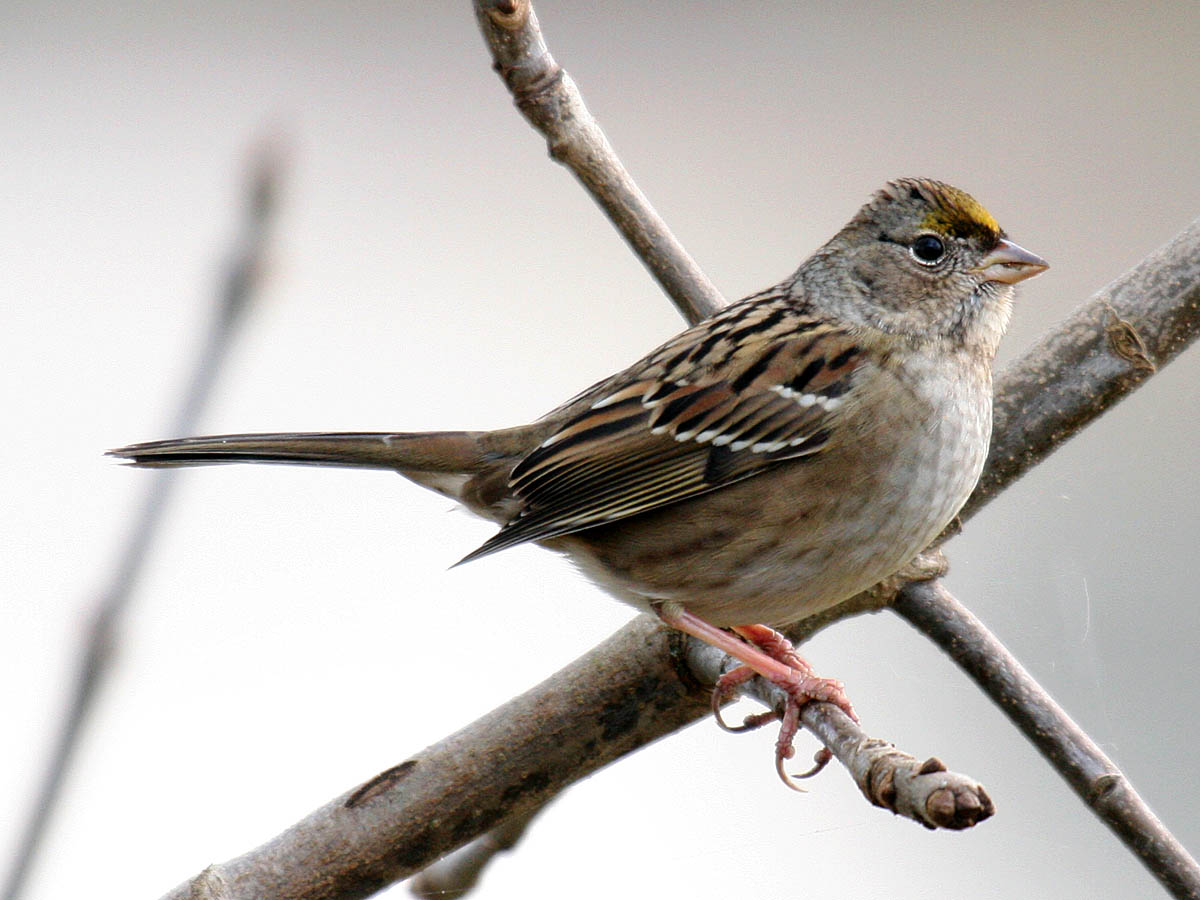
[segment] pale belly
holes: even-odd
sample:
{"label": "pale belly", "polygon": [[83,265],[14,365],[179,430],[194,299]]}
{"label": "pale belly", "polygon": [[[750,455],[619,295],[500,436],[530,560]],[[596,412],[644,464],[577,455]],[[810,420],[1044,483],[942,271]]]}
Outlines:
{"label": "pale belly", "polygon": [[565,552],[588,576],[622,600],[644,609],[657,600],[676,600],[696,614],[720,626],[756,623],[783,626],[839,603],[894,573],[933,541],[962,506],[978,479],[986,454],[991,422],[990,389],[970,396],[946,391],[915,420],[892,417],[813,458],[785,463],[774,470],[649,513],[547,542],[550,547]]}

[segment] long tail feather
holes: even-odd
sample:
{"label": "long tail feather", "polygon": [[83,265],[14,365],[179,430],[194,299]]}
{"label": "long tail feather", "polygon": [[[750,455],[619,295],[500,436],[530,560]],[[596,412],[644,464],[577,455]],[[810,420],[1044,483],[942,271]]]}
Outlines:
{"label": "long tail feather", "polygon": [[236,463],[270,463],[362,467],[411,471],[464,473],[478,471],[488,462],[482,440],[485,432],[428,432],[424,433],[309,433],[235,434],[165,440],[136,444],[108,451],[110,455],[143,467],[168,467]]}
{"label": "long tail feather", "polygon": [[391,469],[420,485],[455,500],[482,517],[503,524],[518,513],[520,505],[509,489],[509,474],[516,461],[545,438],[554,423],[541,421],[529,425],[496,431],[395,433],[305,433],[235,434],[165,440],[136,444],[108,451],[113,456],[140,467],[175,467],[235,463],[268,463]]}

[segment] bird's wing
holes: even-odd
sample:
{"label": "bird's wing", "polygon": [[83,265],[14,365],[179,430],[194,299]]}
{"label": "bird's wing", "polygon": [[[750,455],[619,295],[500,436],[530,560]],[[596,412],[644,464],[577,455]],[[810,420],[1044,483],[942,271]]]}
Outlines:
{"label": "bird's wing", "polygon": [[857,375],[866,357],[852,333],[783,307],[758,303],[740,314],[734,306],[706,324],[688,331],[585,397],[595,398],[517,463],[510,476],[510,489],[520,502],[520,513],[463,562],[523,542],[554,537],[625,518],[701,494],[754,475],[782,461],[815,455],[830,441],[847,402],[852,400]]}

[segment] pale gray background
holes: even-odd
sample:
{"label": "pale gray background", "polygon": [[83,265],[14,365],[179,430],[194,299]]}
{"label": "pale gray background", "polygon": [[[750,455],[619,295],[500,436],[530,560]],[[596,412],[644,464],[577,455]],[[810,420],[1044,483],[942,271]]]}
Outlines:
{"label": "pale gray background", "polygon": [[[114,466],[102,449],[161,435],[184,379],[231,230],[248,140],[272,128],[292,139],[292,168],[264,297],[238,344],[205,430],[481,428],[526,421],[677,331],[681,321],[583,192],[551,162],[494,77],[466,3],[9,3],[0,8],[3,235],[3,495],[0,627],[0,847],[6,854],[42,763],[92,591],[102,584],[148,475]],[[1054,264],[1022,291],[1005,359],[1200,213],[1196,93],[1200,17],[1194,4],[882,3],[540,4],[546,35],[644,189],[729,298],[782,278],[890,176],[933,175],[973,191],[1019,241]],[[319,804],[482,714],[595,644],[630,616],[548,553],[525,547],[449,573],[445,568],[491,531],[389,474],[258,467],[188,472],[133,611],[125,645],[29,895],[154,897],[184,877],[263,841]],[[838,625],[807,648],[819,671],[844,679],[869,731],[981,778],[997,801],[997,817],[968,834],[932,833],[868,807],[836,765],[800,797],[777,784],[768,733],[733,738],[706,721],[578,785],[487,878],[482,897],[1122,898],[1159,895],[1152,881],[955,667],[896,617],[883,615]],[[1117,760],[1183,842],[1200,848],[1195,747],[1200,738],[1197,437],[1199,354],[1195,349],[986,510],[952,546],[952,586]]]}

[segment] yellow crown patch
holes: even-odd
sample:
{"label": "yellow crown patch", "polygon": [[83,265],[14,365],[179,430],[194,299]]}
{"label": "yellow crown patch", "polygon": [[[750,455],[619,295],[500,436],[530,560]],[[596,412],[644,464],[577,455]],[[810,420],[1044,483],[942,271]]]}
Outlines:
{"label": "yellow crown patch", "polygon": [[921,227],[939,232],[966,238],[977,237],[993,241],[1002,235],[1002,229],[990,213],[971,195],[953,186],[931,179],[909,178],[891,182],[878,198],[891,201],[916,200],[922,201],[929,206],[929,213],[921,220]]}
{"label": "yellow crown patch", "polygon": [[958,233],[965,232],[969,233],[983,231],[998,235],[1000,227],[992,215],[975,198],[963,191],[948,185],[938,185],[937,189],[931,190],[935,200],[934,208],[922,223],[927,227]]}

